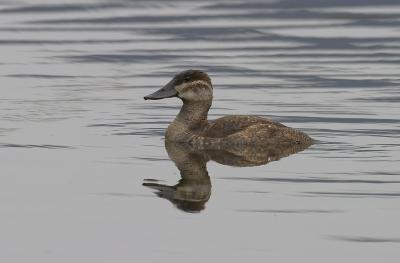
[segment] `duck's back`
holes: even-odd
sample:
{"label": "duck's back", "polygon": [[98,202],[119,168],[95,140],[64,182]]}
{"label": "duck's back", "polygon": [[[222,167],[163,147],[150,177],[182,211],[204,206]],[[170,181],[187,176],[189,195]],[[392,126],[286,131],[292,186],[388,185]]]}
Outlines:
{"label": "duck's back", "polygon": [[306,144],[311,144],[312,140],[309,136],[297,130],[288,127],[280,123],[268,119],[255,116],[237,115],[233,115],[227,116],[212,121],[204,134],[204,137],[209,138],[219,138],[219,141],[225,144],[252,144],[256,145],[265,144],[283,144],[287,143]]}
{"label": "duck's back", "polygon": [[258,124],[264,124],[271,125],[279,127],[286,127],[286,126],[268,119],[256,116],[242,115],[228,115],[212,121],[211,121],[204,135],[204,136],[208,137],[219,138],[223,138],[242,131],[251,126]]}

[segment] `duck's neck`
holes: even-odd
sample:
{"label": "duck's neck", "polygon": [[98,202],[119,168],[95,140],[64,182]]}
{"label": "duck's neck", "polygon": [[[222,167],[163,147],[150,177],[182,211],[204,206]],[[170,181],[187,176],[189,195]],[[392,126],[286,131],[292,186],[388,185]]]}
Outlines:
{"label": "duck's neck", "polygon": [[211,106],[211,100],[209,101],[183,101],[183,105],[180,111],[175,120],[176,121],[182,123],[190,129],[197,129],[207,125],[208,121],[207,120],[208,112]]}

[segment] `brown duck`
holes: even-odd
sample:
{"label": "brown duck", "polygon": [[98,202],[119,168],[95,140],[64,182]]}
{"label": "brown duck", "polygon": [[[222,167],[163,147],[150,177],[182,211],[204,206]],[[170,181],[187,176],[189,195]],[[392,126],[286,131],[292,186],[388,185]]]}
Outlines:
{"label": "brown duck", "polygon": [[312,145],[312,139],[304,133],[272,120],[255,116],[237,115],[225,116],[210,122],[207,118],[208,112],[211,106],[213,97],[213,88],[210,77],[203,71],[197,70],[187,70],[178,74],[161,89],[151,94],[144,97],[145,100],[156,100],[165,98],[176,97],[180,98],[183,102],[183,106],[173,122],[168,127],[165,137],[166,141],[188,143],[194,146],[218,149],[241,145],[258,145],[297,144]]}

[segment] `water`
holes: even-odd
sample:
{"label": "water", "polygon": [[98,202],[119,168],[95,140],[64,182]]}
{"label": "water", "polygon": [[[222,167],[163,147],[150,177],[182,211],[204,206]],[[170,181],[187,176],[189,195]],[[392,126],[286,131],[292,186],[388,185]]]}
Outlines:
{"label": "water", "polygon": [[[0,74],[1,78],[0,153],[1,160],[0,209],[0,258],[2,262],[260,262],[343,262],[397,262],[400,248],[399,164],[400,112],[400,3],[394,0],[368,1],[218,1],[66,1],[1,1],[0,6]],[[168,156],[163,141],[164,130],[179,110],[180,102],[174,99],[146,102],[142,98],[165,84],[176,73],[187,68],[200,68],[209,72],[215,87],[211,119],[228,114],[250,114],[267,116],[308,133],[318,142],[304,151],[261,166],[239,168],[210,161],[206,164],[209,180],[202,181],[199,198],[204,201],[195,209],[188,209],[153,188],[162,184],[168,195],[179,182],[181,173]]]}

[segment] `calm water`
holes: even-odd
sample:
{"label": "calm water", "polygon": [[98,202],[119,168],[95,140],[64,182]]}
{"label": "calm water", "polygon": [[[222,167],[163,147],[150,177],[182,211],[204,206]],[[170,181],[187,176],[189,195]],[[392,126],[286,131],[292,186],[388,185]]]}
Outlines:
{"label": "calm water", "polygon": [[[0,161],[0,262],[351,262],[397,262],[400,254],[400,116],[400,4],[398,0],[268,1],[96,1],[5,0],[0,2]],[[261,166],[240,168],[209,161],[205,169],[199,162],[203,174],[208,172],[209,178],[198,184],[197,199],[202,201],[194,208],[176,200],[177,189],[182,186],[181,173],[168,156],[163,139],[164,130],[179,110],[180,102],[174,99],[146,102],[142,98],[165,84],[175,73],[188,68],[202,68],[213,78],[215,99],[210,114],[211,119],[228,114],[252,114],[270,117],[287,125],[303,130],[317,140],[316,144],[304,151]]]}

